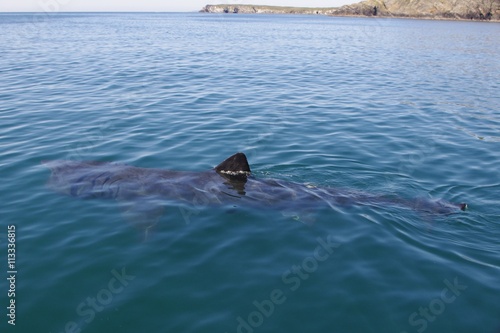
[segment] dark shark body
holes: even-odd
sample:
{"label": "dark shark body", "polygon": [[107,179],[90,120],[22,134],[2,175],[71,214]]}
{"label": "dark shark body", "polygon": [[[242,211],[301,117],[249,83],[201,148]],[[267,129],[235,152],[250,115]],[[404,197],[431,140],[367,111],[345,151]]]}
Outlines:
{"label": "dark shark body", "polygon": [[305,210],[325,206],[334,207],[356,204],[374,205],[381,206],[391,204],[407,207],[419,211],[440,214],[448,214],[467,209],[467,204],[455,204],[444,201],[412,200],[397,199],[351,191],[343,191],[332,188],[307,185],[273,179],[259,179],[252,177],[246,156],[241,152],[230,157],[213,169],[203,172],[172,171],[160,169],[141,168],[121,164],[100,162],[54,161],[42,162],[53,171],[49,181],[49,186],[59,192],[79,198],[106,198],[129,202],[144,202],[143,199],[154,201],[162,205],[175,205],[184,204],[194,206],[223,205],[268,207],[286,211],[298,207]]}

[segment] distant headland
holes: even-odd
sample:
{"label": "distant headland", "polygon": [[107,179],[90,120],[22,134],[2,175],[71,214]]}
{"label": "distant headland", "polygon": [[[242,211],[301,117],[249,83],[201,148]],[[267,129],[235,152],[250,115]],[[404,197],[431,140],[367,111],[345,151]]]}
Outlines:
{"label": "distant headland", "polygon": [[431,19],[480,20],[487,20],[500,21],[500,0],[383,0],[366,0],[361,2],[339,7],[321,8],[293,7],[230,4],[206,5],[200,12],[212,13],[245,14],[292,14],[315,15],[344,16],[389,17]]}

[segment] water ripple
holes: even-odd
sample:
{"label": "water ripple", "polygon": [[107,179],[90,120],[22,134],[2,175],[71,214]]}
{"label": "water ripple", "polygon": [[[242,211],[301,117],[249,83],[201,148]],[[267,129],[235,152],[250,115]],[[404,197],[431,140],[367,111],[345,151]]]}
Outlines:
{"label": "water ripple", "polygon": [[[22,331],[62,331],[71,320],[88,331],[238,331],[239,320],[259,320],[256,304],[270,299],[272,290],[281,290],[286,299],[254,330],[293,331],[305,328],[314,331],[410,331],[408,316],[438,299],[446,281],[458,280],[469,287],[428,326],[433,331],[471,332],[481,322],[486,331],[493,331],[498,317],[498,262],[499,125],[498,62],[492,61],[499,52],[497,24],[322,17],[177,14],[33,14],[1,14],[0,101],[0,166],[2,170],[1,213],[3,224],[17,224],[21,278],[19,282],[19,302],[19,326]],[[131,223],[115,201],[79,200],[60,196],[44,186],[50,173],[39,162],[54,159],[116,161],[138,166],[193,171],[208,170],[238,150],[247,153],[255,178],[271,178],[406,199],[429,198],[469,203],[469,211],[447,216],[430,216],[392,205],[340,206],[308,212],[316,221],[308,226],[296,220],[292,212],[238,207],[234,209],[195,207],[188,221],[179,206],[169,206],[148,241],[144,242],[144,230]],[[76,310],[89,297],[104,297],[114,271],[123,269],[135,278],[90,320]],[[340,245],[323,261],[313,260],[316,248],[328,240]]]}

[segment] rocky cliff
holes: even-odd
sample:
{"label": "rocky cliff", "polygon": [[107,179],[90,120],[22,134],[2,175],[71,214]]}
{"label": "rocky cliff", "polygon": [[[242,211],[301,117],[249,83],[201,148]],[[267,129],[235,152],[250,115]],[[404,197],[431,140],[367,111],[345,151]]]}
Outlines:
{"label": "rocky cliff", "polygon": [[352,15],[402,17],[440,19],[459,19],[496,20],[500,20],[500,0],[367,0],[351,5],[347,5],[340,8],[335,12],[335,15]]}
{"label": "rocky cliff", "polygon": [[336,8],[312,8],[290,7],[243,5],[206,5],[200,12],[217,13],[241,13],[264,14],[312,14],[342,16],[369,16],[392,17],[424,18],[431,19],[457,19],[490,20],[500,20],[500,0],[366,0],[361,2]]}
{"label": "rocky cliff", "polygon": [[271,6],[253,5],[234,5],[229,4],[225,5],[207,5],[199,12],[216,13],[230,13],[253,14],[304,14],[331,15],[339,8],[316,8],[294,7]]}

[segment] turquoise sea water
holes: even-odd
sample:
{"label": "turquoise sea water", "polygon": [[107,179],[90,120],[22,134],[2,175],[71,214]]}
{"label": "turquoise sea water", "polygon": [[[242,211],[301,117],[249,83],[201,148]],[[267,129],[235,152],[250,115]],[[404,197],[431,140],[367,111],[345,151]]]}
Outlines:
{"label": "turquoise sea water", "polygon": [[[0,162],[2,181],[0,192],[1,299],[1,331],[22,332],[492,332],[500,331],[500,61],[500,25],[487,23],[293,16],[208,15],[196,14],[0,14]],[[318,210],[314,224],[304,224],[281,211],[241,207],[234,210],[196,205],[189,212],[170,206],[146,242],[141,229],[131,224],[115,201],[83,200],[58,195],[45,186],[50,173],[39,162],[53,159],[115,161],[142,167],[195,171],[208,170],[238,150],[246,153],[255,176],[411,198],[429,198],[468,203],[470,210],[447,216],[423,214],[399,207],[352,206]],[[7,228],[15,225],[16,269],[15,297],[7,297]],[[16,299],[16,326],[7,324],[9,300]]]}

